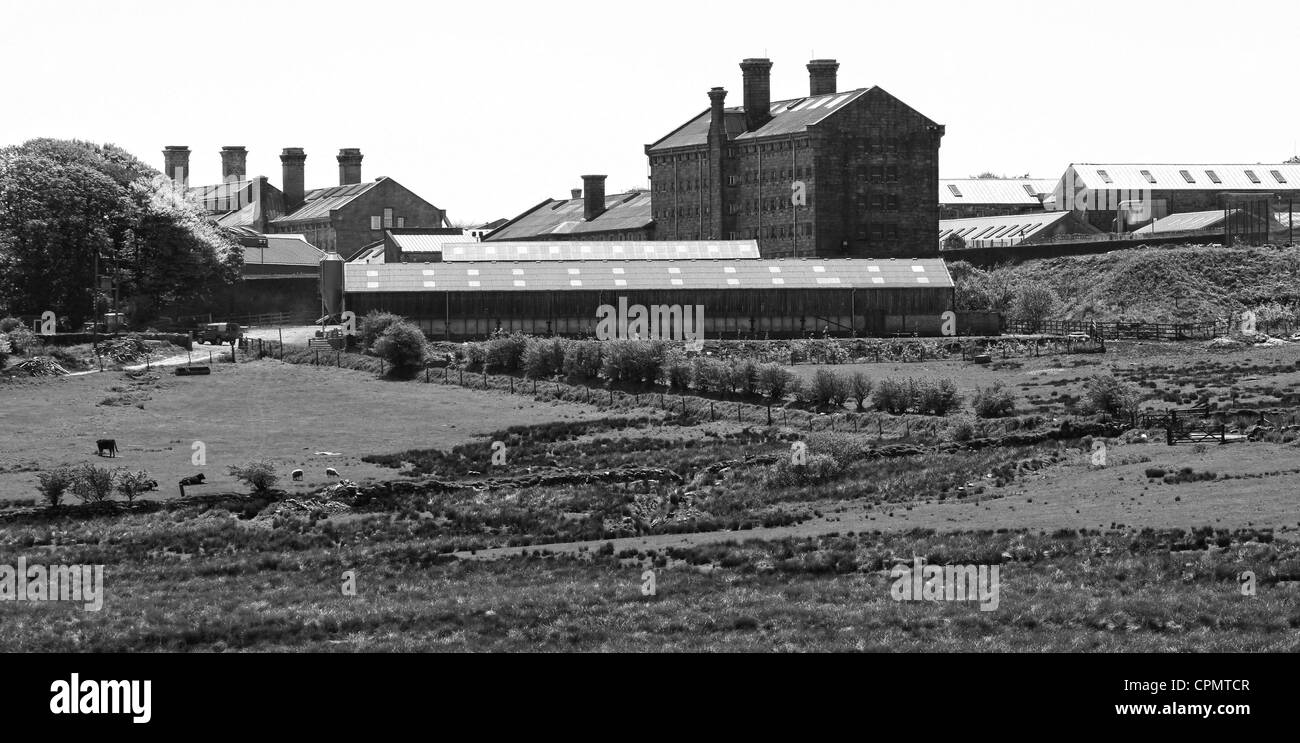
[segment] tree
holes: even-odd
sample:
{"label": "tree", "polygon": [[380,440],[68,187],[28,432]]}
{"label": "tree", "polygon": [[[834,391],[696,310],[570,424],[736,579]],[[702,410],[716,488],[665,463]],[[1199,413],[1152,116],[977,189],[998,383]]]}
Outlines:
{"label": "tree", "polygon": [[110,498],[113,490],[114,480],[113,472],[106,468],[85,464],[78,467],[72,471],[71,489],[74,494],[84,502],[95,503],[106,501]]}
{"label": "tree", "polygon": [[395,368],[409,368],[419,366],[424,363],[426,339],[419,327],[407,321],[399,321],[389,326],[375,343],[373,347],[375,354],[382,358]]}
{"label": "tree", "polygon": [[1016,321],[1030,324],[1036,330],[1045,320],[1049,318],[1059,304],[1059,299],[1053,290],[1041,284],[1027,284],[1016,290],[1012,314]]}
{"label": "tree", "polygon": [[38,139],[0,150],[0,295],[10,313],[52,310],[78,324],[100,309],[105,297],[94,288],[96,262],[102,275],[116,276],[119,296],[136,309],[132,322],[144,319],[156,306],[205,296],[220,284],[237,280],[242,264],[242,249],[223,234],[201,208],[185,199],[185,190],[119,147],[72,140]]}
{"label": "tree", "polygon": [[140,470],[132,472],[124,470],[117,475],[117,490],[125,497],[129,504],[139,495],[151,489],[156,484],[150,479],[148,471]]}
{"label": "tree", "polygon": [[256,460],[243,465],[230,465],[227,469],[230,474],[250,487],[258,494],[266,494],[279,480],[274,464],[269,460]]}
{"label": "tree", "polygon": [[43,472],[38,475],[39,484],[38,489],[50,507],[56,508],[61,504],[63,496],[72,485],[74,480],[74,474],[68,466],[61,466],[47,472]]}

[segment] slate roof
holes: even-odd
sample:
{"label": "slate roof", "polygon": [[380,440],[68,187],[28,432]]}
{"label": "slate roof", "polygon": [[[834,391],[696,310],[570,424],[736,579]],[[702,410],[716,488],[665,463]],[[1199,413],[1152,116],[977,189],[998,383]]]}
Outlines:
{"label": "slate roof", "polygon": [[1079,163],[1069,166],[1074,173],[1075,185],[1094,190],[1203,190],[1226,191],[1287,191],[1300,189],[1300,164],[1109,164]]}
{"label": "slate roof", "polygon": [[[770,107],[771,120],[755,131],[744,132],[744,107],[732,107],[724,109],[724,120],[733,139],[739,141],[799,132],[821,121],[866,93],[871,88],[861,88],[827,95],[813,96],[773,102]],[[648,151],[652,152],[682,147],[694,147],[706,144],[711,115],[710,110],[706,110],[651,146]]]}
{"label": "slate roof", "polygon": [[275,218],[272,222],[277,223],[308,221],[327,219],[331,210],[339,209],[375,187],[385,179],[381,178],[375,181],[306,191],[304,204],[292,213]]}
{"label": "slate roof", "polygon": [[536,261],[619,260],[757,259],[761,256],[756,240],[719,241],[569,241],[511,242],[484,243],[480,242],[465,242],[444,244],[442,254],[443,261]]}
{"label": "slate roof", "polygon": [[1035,194],[1051,194],[1060,179],[941,179],[939,187],[939,203],[946,206],[997,204],[1013,206],[1040,206],[1042,202]]}
{"label": "slate roof", "polygon": [[561,200],[549,199],[505,224],[486,236],[485,241],[519,240],[554,235],[615,231],[631,231],[645,228],[652,223],[651,194],[647,191],[635,191],[626,193],[606,195],[606,210],[591,221],[584,220],[584,198]]}

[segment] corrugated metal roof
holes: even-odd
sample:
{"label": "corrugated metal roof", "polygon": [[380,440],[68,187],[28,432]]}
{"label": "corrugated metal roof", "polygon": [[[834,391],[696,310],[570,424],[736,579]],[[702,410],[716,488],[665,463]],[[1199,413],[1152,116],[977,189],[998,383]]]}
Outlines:
{"label": "corrugated metal roof", "polygon": [[1095,190],[1194,190],[1275,192],[1300,189],[1300,165],[1294,164],[1109,164],[1081,163],[1071,165],[1063,181],[1069,178],[1071,170],[1074,174],[1075,186]]}
{"label": "corrugated metal roof", "polygon": [[[869,87],[827,95],[815,96],[772,102],[770,109],[772,119],[763,126],[752,132],[737,133],[734,140],[745,140],[777,135],[797,133],[829,116],[867,92]],[[706,145],[711,113],[706,111],[650,147],[651,152],[681,147]],[[734,117],[744,113],[744,106],[725,109],[726,121],[731,132]],[[743,117],[740,121],[743,130]]]}
{"label": "corrugated metal roof", "polygon": [[463,242],[445,245],[442,252],[443,261],[541,261],[610,260],[679,260],[702,259],[759,259],[760,253],[756,240],[731,241],[564,241],[473,243]]}
{"label": "corrugated metal roof", "polygon": [[1026,239],[1068,217],[1070,212],[1061,211],[1016,215],[941,220],[939,224],[939,238],[940,242],[955,234],[967,241],[992,239],[1012,241],[1008,244],[1015,244]]}
{"label": "corrugated metal roof", "polygon": [[652,222],[651,195],[648,191],[606,195],[606,210],[589,223],[584,218],[584,199],[550,200],[517,218],[512,222],[487,236],[487,241],[520,240],[551,235],[614,231],[630,231],[644,228]]}
{"label": "corrugated metal roof", "polygon": [[464,243],[466,237],[462,232],[458,234],[397,234],[389,232],[389,236],[403,253],[432,253],[445,252],[445,246],[451,243]]}
{"label": "corrugated metal roof", "polygon": [[268,234],[263,236],[267,242],[266,248],[248,246],[244,246],[244,264],[249,265],[291,265],[316,267],[325,253],[308,242],[302,234]]}
{"label": "corrugated metal roof", "polygon": [[271,221],[279,223],[327,219],[331,210],[341,208],[356,198],[372,189],[383,179],[370,182],[312,190],[306,193],[304,204],[291,214],[278,217]]}
{"label": "corrugated metal roof", "polygon": [[367,265],[350,263],[345,266],[345,292],[512,291],[716,289],[813,289],[836,288],[874,289],[907,288],[950,288],[954,285],[943,259],[858,260],[854,259],[651,261],[633,262],[556,261],[520,263],[499,262]]}
{"label": "corrugated metal roof", "polygon": [[966,205],[989,204],[1024,206],[1039,206],[1042,202],[1034,194],[1051,194],[1058,183],[1058,179],[941,179],[939,187],[939,200],[941,205]]}
{"label": "corrugated metal roof", "polygon": [[381,264],[385,263],[385,244],[381,241],[368,246],[364,247],[348,262],[356,264]]}

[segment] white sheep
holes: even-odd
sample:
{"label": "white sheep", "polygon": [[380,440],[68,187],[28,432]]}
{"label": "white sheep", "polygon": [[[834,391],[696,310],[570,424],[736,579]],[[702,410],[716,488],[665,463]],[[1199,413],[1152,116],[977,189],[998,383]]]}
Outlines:
{"label": "white sheep", "polygon": [[327,468],[325,472],[326,476],[332,478],[339,478],[340,476],[338,472],[333,468]]}
{"label": "white sheep", "polygon": [[303,481],[304,473],[302,469],[296,469],[291,472],[291,477],[293,481],[298,482]]}

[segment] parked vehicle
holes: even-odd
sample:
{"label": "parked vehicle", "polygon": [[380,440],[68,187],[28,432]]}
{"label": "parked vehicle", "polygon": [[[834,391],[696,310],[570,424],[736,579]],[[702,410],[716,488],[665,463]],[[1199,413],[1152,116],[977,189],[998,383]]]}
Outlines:
{"label": "parked vehicle", "polygon": [[200,343],[219,345],[229,342],[232,348],[244,334],[238,323],[207,323],[198,333],[196,339]]}

